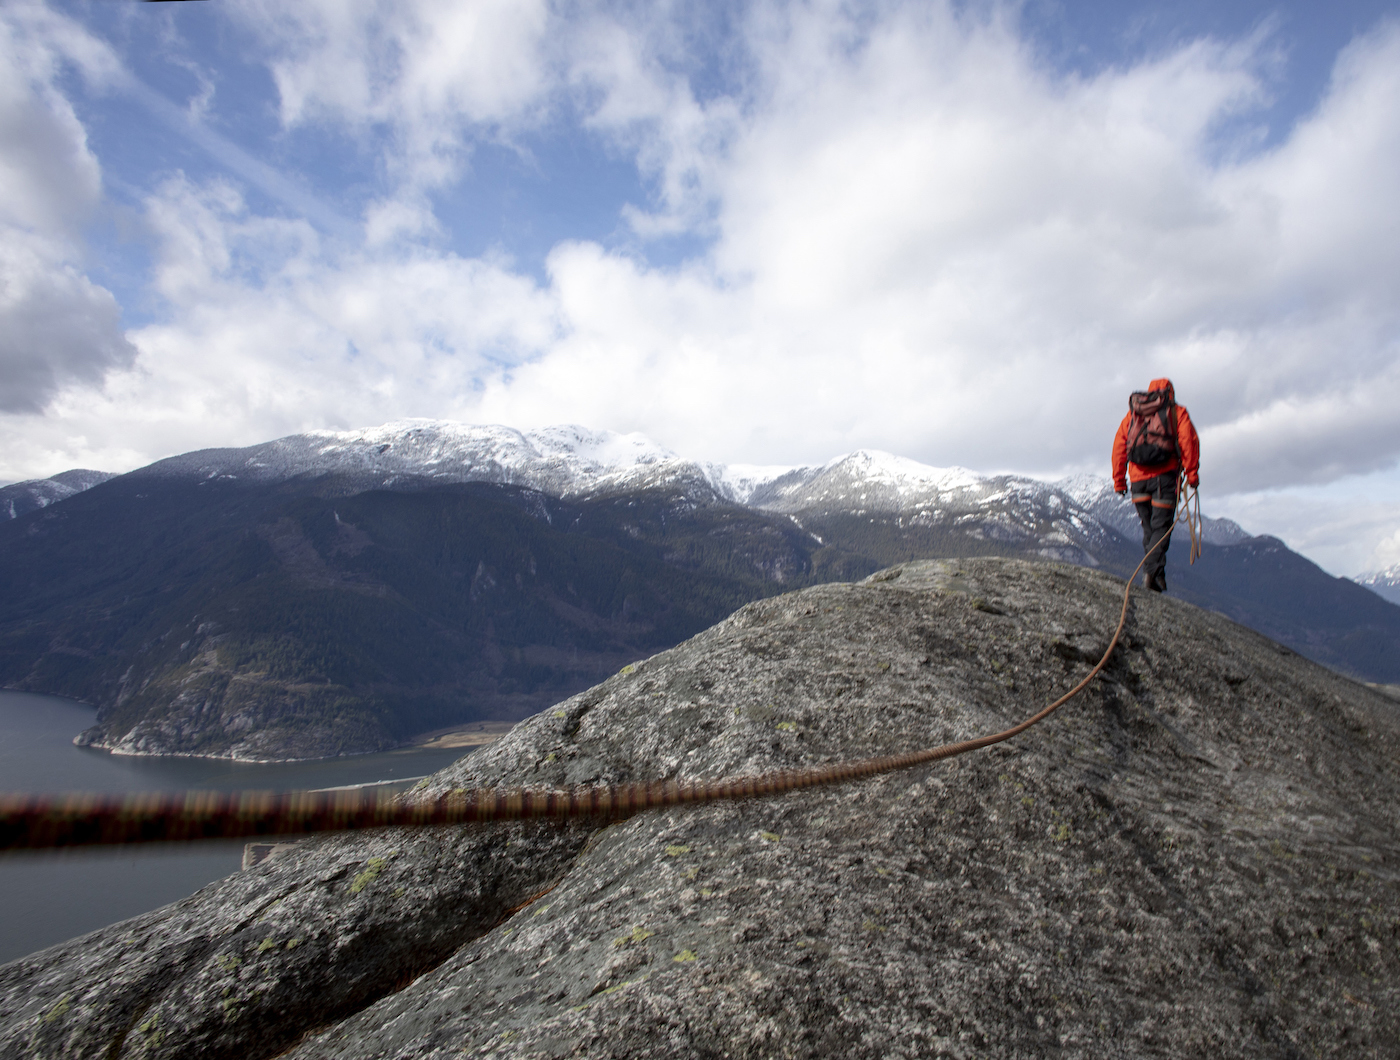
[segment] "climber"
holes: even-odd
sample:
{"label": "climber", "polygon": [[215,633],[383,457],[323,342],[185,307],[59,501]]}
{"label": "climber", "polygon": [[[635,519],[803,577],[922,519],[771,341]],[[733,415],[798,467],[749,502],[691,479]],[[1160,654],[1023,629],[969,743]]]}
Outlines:
{"label": "climber", "polygon": [[1171,532],[1175,522],[1179,480],[1183,475],[1190,488],[1198,487],[1199,441],[1186,408],[1175,403],[1173,384],[1168,378],[1153,379],[1146,392],[1134,392],[1129,399],[1129,410],[1116,432],[1112,453],[1114,491],[1121,497],[1127,494],[1130,480],[1133,501],[1143,529],[1143,546],[1148,556],[1144,566],[1145,586],[1158,593],[1166,590],[1165,567]]}

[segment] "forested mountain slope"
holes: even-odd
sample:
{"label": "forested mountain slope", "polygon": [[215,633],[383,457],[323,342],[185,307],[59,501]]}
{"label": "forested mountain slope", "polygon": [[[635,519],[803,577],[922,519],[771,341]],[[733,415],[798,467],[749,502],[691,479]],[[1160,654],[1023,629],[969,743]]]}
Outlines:
{"label": "forested mountain slope", "polygon": [[792,584],[863,575],[874,565],[814,543],[788,521],[732,506],[696,507],[682,497],[657,494],[570,504],[521,488],[472,484],[347,494],[336,476],[271,484],[126,476],[0,529],[0,685],[68,695],[98,705],[100,719],[88,742],[131,752],[213,754],[252,758],[312,757],[390,747],[417,732],[483,717],[519,719],[600,679],[632,659],[684,640],[745,602]]}
{"label": "forested mountain slope", "polygon": [[[287,758],[384,749],[422,731],[480,718],[518,719],[597,680],[632,658],[677,643],[747,601],[797,586],[859,577],[888,564],[929,557],[1003,556],[1058,560],[1128,575],[1140,557],[1132,508],[1102,479],[1083,477],[1056,483],[929,466],[865,450],[806,468],[719,467],[685,460],[640,437],[562,427],[524,433],[503,428],[412,422],[353,432],[317,432],[238,450],[205,450],[165,460],[0,523],[0,686],[66,694],[99,706],[98,724],[85,739],[120,751]],[[1343,673],[1378,683],[1400,683],[1400,608],[1348,580],[1333,578],[1276,540],[1208,520],[1203,560],[1189,567],[1184,532],[1168,554],[1171,594],[1226,614]]]}

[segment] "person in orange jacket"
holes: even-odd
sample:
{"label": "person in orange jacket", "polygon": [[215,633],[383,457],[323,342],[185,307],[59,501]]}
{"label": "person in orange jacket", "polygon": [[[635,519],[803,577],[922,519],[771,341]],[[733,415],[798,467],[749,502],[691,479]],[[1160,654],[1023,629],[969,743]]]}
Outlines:
{"label": "person in orange jacket", "polygon": [[1124,497],[1131,482],[1131,496],[1142,526],[1144,551],[1149,554],[1144,567],[1146,588],[1159,592],[1166,591],[1165,566],[1171,531],[1175,523],[1178,483],[1183,472],[1190,487],[1199,486],[1199,440],[1186,408],[1175,403],[1174,388],[1169,378],[1154,379],[1145,393],[1135,393],[1130,399],[1130,410],[1117,429],[1112,452],[1114,491]]}

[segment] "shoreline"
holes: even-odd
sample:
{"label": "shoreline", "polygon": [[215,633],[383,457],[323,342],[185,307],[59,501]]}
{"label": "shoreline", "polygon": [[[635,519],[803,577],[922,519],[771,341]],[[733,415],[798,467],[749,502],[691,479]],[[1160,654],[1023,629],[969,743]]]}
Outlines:
{"label": "shoreline", "polygon": [[485,746],[495,742],[515,727],[519,722],[499,721],[478,721],[426,732],[415,737],[406,746],[433,749],[446,749]]}
{"label": "shoreline", "polygon": [[520,723],[507,721],[477,721],[447,727],[418,734],[402,744],[387,750],[371,750],[308,758],[254,758],[225,754],[204,755],[188,752],[149,752],[129,750],[111,746],[102,741],[83,742],[81,733],[71,739],[74,746],[100,751],[113,756],[158,759],[195,759],[255,765],[291,764],[328,761],[374,754],[389,754],[418,750],[437,750],[479,747],[494,743]]}

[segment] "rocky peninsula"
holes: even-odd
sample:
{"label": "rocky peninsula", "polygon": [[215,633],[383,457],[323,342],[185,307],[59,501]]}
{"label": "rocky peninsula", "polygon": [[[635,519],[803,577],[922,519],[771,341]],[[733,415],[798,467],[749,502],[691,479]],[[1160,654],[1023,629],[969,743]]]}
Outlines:
{"label": "rocky peninsula", "polygon": [[[1101,679],[1058,714],[1006,746],[854,784],[744,802],[644,813],[625,821],[388,831],[317,839],[167,907],[0,967],[0,1057],[871,1057],[1391,1056],[1400,1037],[1400,710],[1393,699],[1314,664],[1227,619],[1173,599],[1135,597],[1125,636]],[[906,563],[857,584],[828,584],[749,604],[715,627],[543,712],[429,780],[421,795],[486,784],[554,785],[748,774],[886,754],[1001,730],[1073,686],[1106,647],[1117,617],[1123,582],[1102,572],[1050,563],[981,559]]]}

